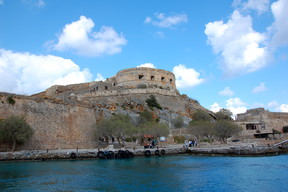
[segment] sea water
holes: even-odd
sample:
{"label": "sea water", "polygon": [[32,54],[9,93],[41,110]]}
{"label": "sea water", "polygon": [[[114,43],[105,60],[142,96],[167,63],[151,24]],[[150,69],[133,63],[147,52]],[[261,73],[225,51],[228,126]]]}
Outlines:
{"label": "sea water", "polygon": [[0,191],[4,192],[8,191],[27,192],[49,191],[70,192],[78,191],[82,192],[103,191],[111,192],[116,191],[166,191],[207,191],[234,192],[251,191],[271,192],[288,191],[288,155],[259,157],[214,157],[200,156],[182,155],[180,156],[166,156],[158,157],[110,160],[68,160],[54,161],[32,162],[0,162]]}

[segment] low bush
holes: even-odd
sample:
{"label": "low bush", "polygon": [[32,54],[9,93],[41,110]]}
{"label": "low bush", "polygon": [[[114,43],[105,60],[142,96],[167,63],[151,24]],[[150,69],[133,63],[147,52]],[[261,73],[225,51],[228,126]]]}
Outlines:
{"label": "low bush", "polygon": [[284,126],[283,129],[283,133],[288,133],[288,126]]}

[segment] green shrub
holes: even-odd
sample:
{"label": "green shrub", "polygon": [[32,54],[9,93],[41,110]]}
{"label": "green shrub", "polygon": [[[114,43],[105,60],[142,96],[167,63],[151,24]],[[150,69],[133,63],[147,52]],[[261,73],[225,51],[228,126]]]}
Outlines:
{"label": "green shrub", "polygon": [[12,151],[14,151],[16,146],[16,144],[22,144],[24,143],[31,138],[34,133],[34,131],[26,121],[24,118],[24,117],[15,116],[11,116],[10,118],[4,119],[0,121],[0,141],[7,143],[12,145]]}
{"label": "green shrub", "polygon": [[162,108],[158,102],[157,101],[155,96],[154,95],[150,95],[149,99],[146,100],[146,102],[148,106],[153,108],[154,107],[158,108],[158,109],[162,110]]}
{"label": "green shrub", "polygon": [[288,133],[288,126],[284,126],[283,129],[283,133]]}
{"label": "green shrub", "polygon": [[15,101],[12,96],[9,96],[7,99],[8,103],[12,105],[16,104],[15,103]]}

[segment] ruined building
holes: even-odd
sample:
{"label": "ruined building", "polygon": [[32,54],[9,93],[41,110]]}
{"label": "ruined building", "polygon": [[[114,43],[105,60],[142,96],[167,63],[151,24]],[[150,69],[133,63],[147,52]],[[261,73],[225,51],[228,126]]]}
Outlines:
{"label": "ruined building", "polygon": [[[139,114],[146,109],[150,111],[155,119],[159,119],[160,122],[167,123],[172,129],[171,120],[179,116],[182,116],[186,125],[192,120],[195,111],[201,109],[211,113],[200,105],[196,100],[190,98],[185,95],[180,95],[176,87],[174,74],[166,70],[147,68],[132,68],[120,71],[113,77],[109,78],[102,82],[92,82],[62,86],[56,85],[49,88],[45,91],[31,96],[16,95],[12,95],[8,93],[0,93],[0,119],[8,117],[12,115],[23,115],[31,126],[35,131],[32,139],[21,148],[24,149],[47,149],[70,148],[93,148],[97,147],[97,140],[94,135],[93,125],[103,118],[107,118],[116,113],[127,115],[136,123],[139,119]],[[163,109],[152,109],[148,107],[146,101],[153,94]],[[14,105],[8,102],[8,97],[13,97]]]}
{"label": "ruined building", "polygon": [[241,125],[243,129],[243,135],[251,135],[257,138],[266,138],[270,135],[277,130],[277,132],[283,132],[283,127],[288,126],[288,113],[274,112],[270,112],[268,111],[263,108],[257,108],[255,109],[251,109],[246,111],[246,113],[240,114],[238,114],[236,120],[237,124]]}

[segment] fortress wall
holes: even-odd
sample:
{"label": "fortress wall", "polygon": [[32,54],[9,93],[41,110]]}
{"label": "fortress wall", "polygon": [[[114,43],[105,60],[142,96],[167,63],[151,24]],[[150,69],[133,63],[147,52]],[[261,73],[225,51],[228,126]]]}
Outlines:
{"label": "fortress wall", "polygon": [[5,96],[0,96],[0,118],[6,118],[12,115],[23,115],[35,132],[31,140],[21,147],[20,149],[52,149],[71,148],[76,149],[77,147],[82,148],[93,148],[97,146],[93,133],[92,127],[96,122],[95,114],[93,109],[72,105],[52,103],[48,100],[44,100],[39,102],[26,98],[13,98],[16,101],[14,105],[8,104]]}
{"label": "fortress wall", "polygon": [[144,84],[149,87],[154,86],[160,87],[167,88],[174,90],[176,89],[175,81],[175,77],[173,73],[165,70],[149,68],[139,67],[140,68],[135,68],[127,69],[120,71],[116,74],[116,85],[119,86],[123,86],[129,88],[137,88],[138,85]]}
{"label": "fortress wall", "polygon": [[266,121],[267,126],[269,126],[273,129],[275,129],[281,131],[282,131],[283,126],[287,126],[288,124],[288,113],[282,113],[272,112],[268,112],[267,114],[267,118],[265,118],[265,123]]}
{"label": "fortress wall", "polygon": [[175,91],[166,90],[162,89],[152,88],[146,88],[144,89],[123,89],[107,91],[99,91],[86,93],[77,95],[80,101],[82,99],[80,98],[91,97],[95,97],[112,96],[124,95],[133,94],[158,94],[163,95],[178,96],[179,94]]}

